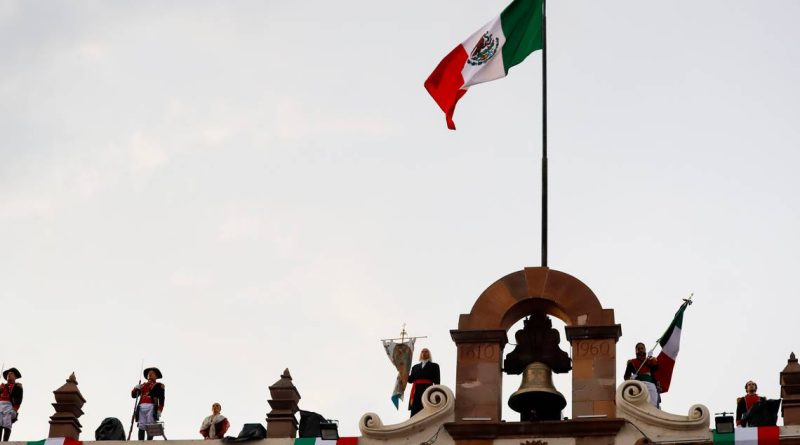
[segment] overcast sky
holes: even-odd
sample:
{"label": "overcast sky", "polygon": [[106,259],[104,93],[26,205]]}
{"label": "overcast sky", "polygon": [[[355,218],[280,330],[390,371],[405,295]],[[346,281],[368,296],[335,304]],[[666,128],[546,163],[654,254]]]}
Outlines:
{"label": "overcast sky", "polygon": [[[454,133],[421,84],[443,56],[505,7],[506,0],[247,2],[0,1],[0,295],[3,336],[0,361],[20,368],[26,395],[12,439],[35,440],[46,437],[54,390],[74,371],[86,400],[82,439],[90,439],[103,417],[129,418],[141,362],[161,367],[168,392],[164,419],[170,439],[198,438],[199,423],[218,400],[237,434],[242,424],[265,419],[269,387],[288,366],[301,395],[301,407],[340,421],[341,434],[356,435],[359,416],[372,411],[389,424],[407,419],[407,411],[395,411],[389,399],[395,376],[378,339],[396,336],[404,322],[441,364],[443,383],[454,389],[456,349],[448,333],[486,287],[504,275],[540,263],[541,55],[537,52],[502,80],[473,87],[457,107]],[[618,382],[636,341],[656,342],[684,298],[694,291],[696,303],[688,310],[671,392],[664,395],[664,410],[684,415],[693,403],[705,403],[713,412],[732,411],[747,379],[755,379],[763,396],[779,397],[778,375],[792,350],[799,352],[798,320],[800,109],[800,1],[672,1],[548,1],[550,204],[550,266],[583,280],[623,326],[618,346]],[[504,379],[507,394],[517,389],[519,376]],[[569,376],[555,383],[569,396]]]}

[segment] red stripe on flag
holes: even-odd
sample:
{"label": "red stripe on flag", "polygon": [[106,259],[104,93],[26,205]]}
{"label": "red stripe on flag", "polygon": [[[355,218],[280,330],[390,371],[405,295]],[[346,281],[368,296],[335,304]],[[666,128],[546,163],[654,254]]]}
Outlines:
{"label": "red stripe on flag", "polygon": [[464,85],[464,80],[461,73],[468,56],[466,51],[460,43],[459,45],[450,52],[439,64],[424,83],[426,89],[446,115],[448,129],[455,130],[455,125],[452,119],[457,102],[467,91],[460,88]]}
{"label": "red stripe on flag", "polygon": [[775,426],[771,426],[767,427],[758,427],[758,445],[779,445],[780,440],[779,438],[780,434],[779,427]]}
{"label": "red stripe on flag", "polygon": [[675,361],[662,351],[657,358],[658,367],[654,374],[655,379],[661,384],[661,392],[664,393],[668,391],[670,387]]}

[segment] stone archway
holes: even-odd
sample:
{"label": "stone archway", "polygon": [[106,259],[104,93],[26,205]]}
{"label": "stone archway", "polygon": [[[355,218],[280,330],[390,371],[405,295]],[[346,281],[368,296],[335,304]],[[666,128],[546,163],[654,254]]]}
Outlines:
{"label": "stone archway", "polygon": [[501,421],[502,401],[502,371],[503,349],[507,341],[507,330],[517,321],[534,311],[543,311],[564,321],[566,325],[566,336],[572,347],[573,368],[572,373],[572,417],[595,415],[615,416],[616,364],[616,343],[621,334],[621,325],[615,324],[613,310],[603,308],[590,288],[576,278],[559,271],[541,267],[529,268],[509,274],[489,286],[478,298],[469,313],[460,315],[457,330],[451,330],[451,336],[458,348],[456,382],[455,421],[484,420]]}

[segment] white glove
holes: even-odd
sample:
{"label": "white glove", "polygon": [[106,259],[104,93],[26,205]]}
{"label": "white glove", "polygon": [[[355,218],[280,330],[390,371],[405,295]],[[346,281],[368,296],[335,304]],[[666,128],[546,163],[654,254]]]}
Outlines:
{"label": "white glove", "polygon": [[137,384],[139,385],[136,385],[135,389],[137,390],[141,390],[142,386],[142,384]]}

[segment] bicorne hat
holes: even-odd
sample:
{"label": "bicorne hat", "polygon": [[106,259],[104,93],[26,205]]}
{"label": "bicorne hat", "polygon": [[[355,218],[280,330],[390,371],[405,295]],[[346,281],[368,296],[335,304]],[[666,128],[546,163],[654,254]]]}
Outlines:
{"label": "bicorne hat", "polygon": [[13,367],[3,371],[2,374],[3,378],[7,380],[7,375],[12,372],[14,373],[17,379],[22,378],[21,374],[17,368]]}
{"label": "bicorne hat", "polygon": [[144,379],[148,378],[148,375],[151,370],[155,372],[156,374],[156,378],[158,379],[162,378],[162,374],[160,370],[158,368],[154,367],[151,367],[144,369],[143,373]]}

